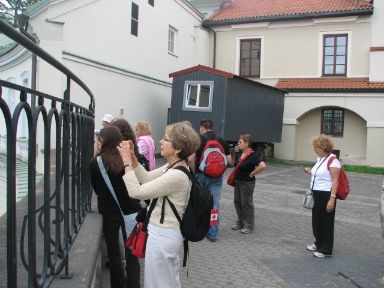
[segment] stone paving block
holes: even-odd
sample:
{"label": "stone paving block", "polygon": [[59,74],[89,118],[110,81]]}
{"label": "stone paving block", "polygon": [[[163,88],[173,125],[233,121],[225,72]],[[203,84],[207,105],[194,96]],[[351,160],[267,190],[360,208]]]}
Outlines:
{"label": "stone paving block", "polygon": [[384,252],[372,251],[374,252],[346,253],[338,253],[336,257],[321,259],[309,256],[307,257],[297,257],[287,256],[275,258],[265,258],[260,261],[266,265],[292,287],[361,287],[370,288],[377,287],[377,280],[383,275],[384,259]]}
{"label": "stone paving block", "polygon": [[[352,194],[344,201],[338,201],[336,214],[334,254],[331,259],[316,259],[305,247],[313,241],[311,226],[311,211],[300,206],[302,197],[308,187],[309,177],[298,167],[279,165],[271,165],[257,177],[254,195],[255,213],[255,232],[246,236],[230,229],[237,219],[233,203],[233,188],[227,185],[224,178],[222,194],[219,239],[214,244],[206,240],[190,244],[190,257],[188,261],[189,276],[186,275],[187,268],[181,268],[180,276],[183,288],[301,288],[305,287],[314,288],[326,287],[349,288],[366,288],[377,287],[377,281],[384,273],[384,241],[381,235],[378,204],[383,176],[352,173],[348,173],[351,183]],[[232,170],[226,171],[226,178]]]}

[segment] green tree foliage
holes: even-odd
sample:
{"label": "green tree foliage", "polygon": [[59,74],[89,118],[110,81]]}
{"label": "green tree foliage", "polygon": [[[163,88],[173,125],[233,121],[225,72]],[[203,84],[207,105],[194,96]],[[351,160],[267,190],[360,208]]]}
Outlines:
{"label": "green tree foliage", "polygon": [[15,16],[22,13],[26,7],[40,1],[41,0],[0,0],[0,19],[9,23],[15,27],[18,27],[17,18]]}

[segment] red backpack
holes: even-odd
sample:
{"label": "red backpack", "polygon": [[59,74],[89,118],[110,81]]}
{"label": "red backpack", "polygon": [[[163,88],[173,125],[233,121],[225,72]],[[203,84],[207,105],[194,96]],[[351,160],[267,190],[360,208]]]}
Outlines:
{"label": "red backpack", "polygon": [[226,169],[227,165],[227,161],[223,146],[220,143],[217,138],[212,140],[207,140],[201,155],[200,161],[199,170],[205,174],[210,177],[219,177],[223,175]]}
{"label": "red backpack", "polygon": [[[350,191],[349,180],[343,168],[341,168],[340,171],[339,178],[339,182],[337,191],[336,198],[341,200],[345,200],[348,195]],[[333,160],[337,158],[336,156],[331,156],[333,157],[330,157],[327,163],[327,165],[328,171]]]}

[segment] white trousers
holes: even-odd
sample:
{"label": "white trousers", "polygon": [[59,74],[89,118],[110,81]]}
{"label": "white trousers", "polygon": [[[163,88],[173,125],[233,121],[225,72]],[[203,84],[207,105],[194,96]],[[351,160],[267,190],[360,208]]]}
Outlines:
{"label": "white trousers", "polygon": [[144,283],[144,288],[179,288],[181,287],[179,275],[180,265],[180,261],[178,253],[182,246],[183,242],[183,238],[179,228],[163,228],[149,223],[148,228],[148,235],[145,258]]}

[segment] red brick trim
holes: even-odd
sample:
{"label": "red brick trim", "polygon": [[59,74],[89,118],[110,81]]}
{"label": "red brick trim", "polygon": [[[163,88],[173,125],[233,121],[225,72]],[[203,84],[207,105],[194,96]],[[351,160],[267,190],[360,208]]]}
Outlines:
{"label": "red brick trim", "polygon": [[384,47],[370,47],[370,52],[375,52],[384,51]]}

